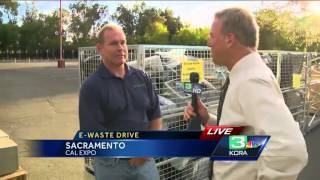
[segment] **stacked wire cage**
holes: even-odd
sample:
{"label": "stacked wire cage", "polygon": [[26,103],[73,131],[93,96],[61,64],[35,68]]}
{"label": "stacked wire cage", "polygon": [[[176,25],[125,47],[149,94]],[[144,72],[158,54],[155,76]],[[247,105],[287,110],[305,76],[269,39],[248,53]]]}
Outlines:
{"label": "stacked wire cage", "polygon": [[[128,45],[128,57],[127,64],[133,67],[143,70],[148,74],[152,81],[159,98],[162,117],[165,130],[172,131],[183,131],[187,129],[187,124],[183,119],[183,114],[184,108],[191,97],[190,93],[185,93],[181,79],[181,65],[183,60],[189,60],[191,61],[200,59],[203,61],[204,77],[202,84],[204,89],[201,95],[201,100],[207,105],[210,112],[216,114],[217,107],[221,88],[228,74],[227,70],[223,67],[217,66],[212,62],[211,52],[209,48],[205,46],[185,46],[163,45]],[[286,103],[293,115],[296,121],[299,123],[302,130],[305,126],[305,118],[308,113],[308,100],[307,102],[310,63],[305,53],[301,53],[278,51],[260,51],[261,55],[276,77],[280,85]],[[211,171],[209,158],[156,158],[157,166],[160,174],[160,178],[164,180],[179,179],[209,179],[209,175]],[[79,50],[80,74],[80,84],[82,84],[87,77],[96,70],[97,66],[102,62],[94,47],[81,47]],[[89,158],[85,158],[85,166],[87,170],[93,172],[92,162]],[[297,78],[299,78],[299,82],[297,85]]]}
{"label": "stacked wire cage", "polygon": [[292,114],[295,120],[299,123],[301,130],[304,130],[305,124],[305,118],[307,111],[308,106],[307,99],[308,77],[306,76],[309,71],[307,53],[299,52],[273,51],[259,51],[265,61],[268,67],[271,69],[277,80],[281,89],[285,102]]}
{"label": "stacked wire cage", "polygon": [[307,113],[306,129],[310,129],[309,130],[314,128],[320,124],[320,54],[318,53],[310,53],[309,56],[309,65],[310,69],[308,75],[309,78],[307,98],[309,105],[309,107]]}

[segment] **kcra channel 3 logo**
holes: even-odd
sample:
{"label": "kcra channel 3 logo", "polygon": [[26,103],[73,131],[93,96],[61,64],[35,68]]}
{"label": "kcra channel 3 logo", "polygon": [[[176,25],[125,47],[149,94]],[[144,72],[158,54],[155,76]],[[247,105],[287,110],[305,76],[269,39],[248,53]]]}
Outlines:
{"label": "kcra channel 3 logo", "polygon": [[248,136],[242,135],[235,135],[233,136],[229,136],[229,155],[234,156],[248,156],[248,154],[247,150],[254,149],[255,149],[259,148],[260,144],[256,142],[251,138],[248,138]]}

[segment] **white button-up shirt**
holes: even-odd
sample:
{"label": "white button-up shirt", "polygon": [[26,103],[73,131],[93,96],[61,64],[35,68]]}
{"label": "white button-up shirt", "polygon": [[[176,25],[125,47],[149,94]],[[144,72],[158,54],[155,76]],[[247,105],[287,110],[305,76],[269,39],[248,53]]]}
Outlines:
{"label": "white button-up shirt", "polygon": [[292,115],[285,103],[279,86],[271,70],[266,65],[261,58],[259,54],[256,52],[247,55],[237,62],[231,70],[229,76],[230,82],[223,106],[220,123],[220,125],[234,125],[247,126],[246,130],[243,134],[252,135],[270,135],[271,137],[269,142],[263,151],[258,161],[215,161],[214,166],[214,176],[216,180],[227,180],[244,179],[249,180],[256,179],[263,180],[276,179],[287,180],[296,179],[299,172],[303,169],[307,162],[308,155],[304,138],[299,128],[298,123],[294,120]]}

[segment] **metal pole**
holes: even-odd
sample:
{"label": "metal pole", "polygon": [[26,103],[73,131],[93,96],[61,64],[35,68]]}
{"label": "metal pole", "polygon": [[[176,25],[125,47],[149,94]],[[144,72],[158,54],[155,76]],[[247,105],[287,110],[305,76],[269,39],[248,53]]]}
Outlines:
{"label": "metal pole", "polygon": [[59,24],[60,28],[59,32],[60,40],[60,59],[58,61],[58,68],[64,68],[65,66],[65,61],[63,59],[63,53],[62,40],[63,36],[62,38],[63,34],[62,29],[62,8],[61,1],[63,0],[60,0],[60,11],[59,9],[60,13]]}
{"label": "metal pole", "polygon": [[304,115],[303,119],[304,121],[303,128],[303,132],[304,134],[308,133],[310,129],[309,124],[309,118],[310,100],[309,98],[310,94],[309,94],[311,79],[311,61],[312,57],[310,52],[307,52],[306,55],[306,64],[304,76],[305,81],[304,84],[305,97],[304,110]]}

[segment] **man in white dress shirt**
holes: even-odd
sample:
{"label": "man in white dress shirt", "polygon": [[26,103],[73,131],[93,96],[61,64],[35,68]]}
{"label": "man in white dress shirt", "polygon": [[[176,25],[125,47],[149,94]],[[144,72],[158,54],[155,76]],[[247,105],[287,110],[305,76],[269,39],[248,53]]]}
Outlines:
{"label": "man in white dress shirt", "polygon": [[[272,137],[257,161],[215,161],[213,167],[214,180],[221,180],[294,180],[306,165],[308,157],[305,141],[297,122],[295,122],[291,113],[285,103],[279,86],[272,72],[265,64],[258,53],[257,48],[259,40],[259,28],[252,14],[246,10],[238,8],[229,8],[216,13],[211,29],[208,45],[211,48],[214,64],[226,66],[230,72],[229,77],[230,83],[226,92],[224,101],[220,99],[223,107],[219,118],[219,111],[218,114],[219,125],[233,125],[248,126],[243,134],[258,135],[269,135]],[[213,115],[209,114],[204,104],[198,98],[198,109],[202,123],[205,125]],[[188,119],[195,114],[192,107],[189,103],[185,110],[184,118]]]}

